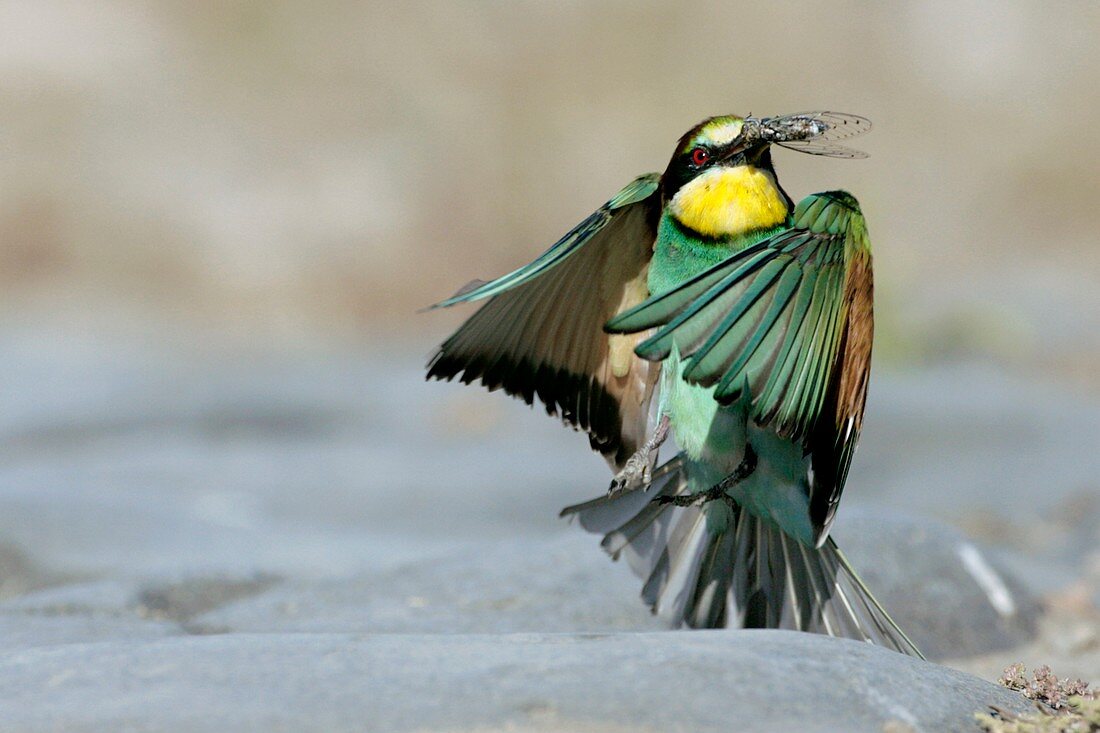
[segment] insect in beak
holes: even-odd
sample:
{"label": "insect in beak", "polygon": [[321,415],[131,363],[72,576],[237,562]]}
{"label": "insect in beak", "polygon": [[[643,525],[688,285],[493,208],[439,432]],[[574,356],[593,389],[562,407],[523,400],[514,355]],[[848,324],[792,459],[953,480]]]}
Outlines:
{"label": "insect in beak", "polygon": [[866,158],[866,153],[840,145],[835,142],[863,134],[871,129],[870,121],[860,116],[843,113],[820,111],[793,114],[770,118],[745,118],[742,134],[745,139],[779,146],[811,154],[842,158]]}

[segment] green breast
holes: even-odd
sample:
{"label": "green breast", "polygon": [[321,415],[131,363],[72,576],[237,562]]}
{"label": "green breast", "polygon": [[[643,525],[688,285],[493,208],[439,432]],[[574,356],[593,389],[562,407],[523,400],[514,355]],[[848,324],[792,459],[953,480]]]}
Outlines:
{"label": "green breast", "polygon": [[666,211],[660,219],[654,252],[648,275],[648,286],[651,294],[660,294],[673,288],[724,260],[733,254],[787,227],[786,223],[777,227],[754,230],[740,235],[718,239],[704,237],[680,224]]}
{"label": "green breast", "polygon": [[[721,407],[713,397],[713,388],[689,384],[681,378],[682,366],[674,350],[664,366],[660,409],[669,416],[679,445],[689,458],[710,464],[718,476],[733,470],[740,460],[745,437],[744,406]],[[655,248],[648,275],[648,284],[651,294],[659,294],[670,290],[741,250],[785,227],[770,228],[723,239],[711,239],[703,237],[682,226],[667,211],[660,220]]]}

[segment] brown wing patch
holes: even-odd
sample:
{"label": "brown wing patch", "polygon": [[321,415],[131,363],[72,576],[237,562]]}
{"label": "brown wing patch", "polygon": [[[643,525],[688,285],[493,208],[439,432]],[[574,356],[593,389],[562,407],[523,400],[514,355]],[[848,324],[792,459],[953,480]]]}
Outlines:
{"label": "brown wing patch", "polygon": [[633,350],[642,335],[609,335],[603,331],[603,324],[619,312],[640,303],[648,296],[646,279],[655,233],[648,204],[637,204],[617,210],[612,220],[572,255],[542,275],[493,297],[444,343],[429,364],[428,377],[448,380],[456,377],[467,384],[478,379],[489,390],[501,389],[531,404],[537,396],[549,413],[588,433],[591,445],[618,468],[644,442],[648,427],[649,407],[660,366],[635,357]]}
{"label": "brown wing patch", "polygon": [[844,348],[839,357],[840,374],[837,398],[836,424],[839,431],[843,429],[847,420],[853,420],[855,431],[861,429],[869,379],[874,327],[873,320],[873,278],[870,254],[856,254],[850,265],[847,277],[845,294],[847,315],[844,339]]}
{"label": "brown wing patch", "polygon": [[815,530],[815,542],[823,541],[834,518],[861,430],[869,379],[873,337],[873,279],[871,255],[866,252],[857,252],[849,262],[845,285],[845,304],[846,318],[828,395],[820,417],[809,442],[813,471],[810,499],[810,517]]}

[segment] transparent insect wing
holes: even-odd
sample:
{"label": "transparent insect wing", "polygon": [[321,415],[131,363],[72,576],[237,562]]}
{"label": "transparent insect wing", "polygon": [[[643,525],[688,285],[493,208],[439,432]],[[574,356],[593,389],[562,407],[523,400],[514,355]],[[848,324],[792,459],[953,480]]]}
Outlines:
{"label": "transparent insect wing", "polygon": [[817,155],[841,158],[866,158],[867,154],[835,143],[835,141],[851,138],[869,132],[872,126],[869,120],[861,116],[827,111],[815,111],[792,114],[768,119],[764,121],[765,126],[774,131],[780,139],[775,140],[775,144],[797,151]]}
{"label": "transparent insect wing", "polygon": [[850,138],[869,132],[872,128],[870,120],[860,116],[844,113],[825,111],[815,111],[792,114],[768,119],[767,124],[771,127],[804,130],[811,135],[814,140],[833,142]]}
{"label": "transparent insect wing", "polygon": [[816,155],[829,157],[851,159],[860,159],[867,158],[868,154],[862,151],[833,143],[825,142],[819,139],[789,141],[775,144],[782,147],[800,152]]}

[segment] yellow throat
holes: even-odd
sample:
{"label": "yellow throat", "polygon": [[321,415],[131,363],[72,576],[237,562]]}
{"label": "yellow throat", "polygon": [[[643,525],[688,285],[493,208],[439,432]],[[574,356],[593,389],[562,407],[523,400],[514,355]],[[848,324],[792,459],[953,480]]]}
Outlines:
{"label": "yellow throat", "polygon": [[708,237],[736,236],[750,231],[777,226],[785,220],[787,215],[787,204],[771,172],[749,165],[733,167],[718,166],[701,174],[681,187],[669,204],[670,211],[681,224]]}

